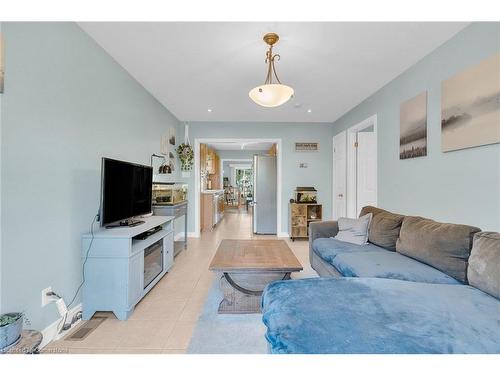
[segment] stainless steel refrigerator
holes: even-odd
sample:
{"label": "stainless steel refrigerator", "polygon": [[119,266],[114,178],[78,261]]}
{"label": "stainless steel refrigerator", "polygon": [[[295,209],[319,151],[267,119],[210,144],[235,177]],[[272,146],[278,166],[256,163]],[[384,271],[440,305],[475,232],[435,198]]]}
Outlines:
{"label": "stainless steel refrigerator", "polygon": [[253,166],[253,233],[260,234],[277,234],[277,162],[275,156],[259,155],[254,155]]}

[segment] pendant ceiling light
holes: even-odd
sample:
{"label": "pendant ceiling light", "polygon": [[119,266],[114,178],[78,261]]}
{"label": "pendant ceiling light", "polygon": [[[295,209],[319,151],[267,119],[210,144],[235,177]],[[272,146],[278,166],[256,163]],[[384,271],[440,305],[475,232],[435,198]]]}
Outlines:
{"label": "pendant ceiling light", "polygon": [[[274,65],[275,59],[280,60],[280,55],[278,54],[273,55],[272,50],[274,44],[278,42],[279,36],[274,33],[268,33],[262,39],[269,45],[269,49],[266,54],[266,58],[265,62],[268,66],[267,76],[264,84],[256,87],[249,92],[249,95],[252,100],[259,105],[266,107],[277,107],[287,102],[294,95],[294,90],[290,87],[281,83],[277,75],[276,70]],[[276,83],[273,83],[273,76],[276,80]]]}

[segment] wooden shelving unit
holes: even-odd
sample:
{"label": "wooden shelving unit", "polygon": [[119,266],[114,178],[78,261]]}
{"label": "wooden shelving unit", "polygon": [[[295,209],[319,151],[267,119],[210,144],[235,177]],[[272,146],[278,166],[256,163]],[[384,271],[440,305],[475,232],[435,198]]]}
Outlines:
{"label": "wooden shelving unit", "polygon": [[309,223],[316,221],[322,221],[322,205],[315,203],[290,203],[289,218],[290,216],[290,237],[293,241],[297,238],[307,239],[309,231]]}

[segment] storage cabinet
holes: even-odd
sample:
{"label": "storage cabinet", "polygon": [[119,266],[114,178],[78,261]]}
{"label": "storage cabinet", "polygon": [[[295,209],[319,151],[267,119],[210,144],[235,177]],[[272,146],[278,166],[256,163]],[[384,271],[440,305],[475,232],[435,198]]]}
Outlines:
{"label": "storage cabinet", "polygon": [[224,211],[224,206],[223,191],[207,192],[201,193],[201,231],[211,230],[222,219]]}
{"label": "storage cabinet", "polygon": [[290,226],[289,230],[290,236],[293,242],[297,238],[308,238],[309,232],[309,225],[311,222],[320,221],[322,220],[322,205],[320,204],[313,203],[308,204],[304,203],[290,203],[289,217],[290,219]]}
{"label": "storage cabinet", "polygon": [[[86,260],[85,273],[86,277],[82,292],[83,320],[90,320],[96,311],[112,311],[119,320],[126,320],[133,311],[135,306],[147,293],[167,272],[173,264],[173,217],[167,216],[151,216],[144,219],[144,223],[134,227],[121,227],[110,229],[99,228],[92,233],[82,235],[82,261]],[[145,263],[145,250],[155,244],[160,244],[156,251],[163,254],[155,260],[158,265],[157,270],[149,283],[145,285],[146,268]],[[141,235],[158,226],[162,228],[145,238]]]}

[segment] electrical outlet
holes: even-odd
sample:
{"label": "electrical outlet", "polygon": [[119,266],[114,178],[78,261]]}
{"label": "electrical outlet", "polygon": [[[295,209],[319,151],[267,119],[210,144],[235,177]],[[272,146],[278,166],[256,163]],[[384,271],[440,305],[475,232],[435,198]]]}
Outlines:
{"label": "electrical outlet", "polygon": [[51,296],[47,296],[47,292],[48,293],[52,292],[52,287],[48,287],[44,289],[43,289],[41,293],[42,293],[41,304],[42,307],[46,306],[48,304],[52,301],[52,297]]}

